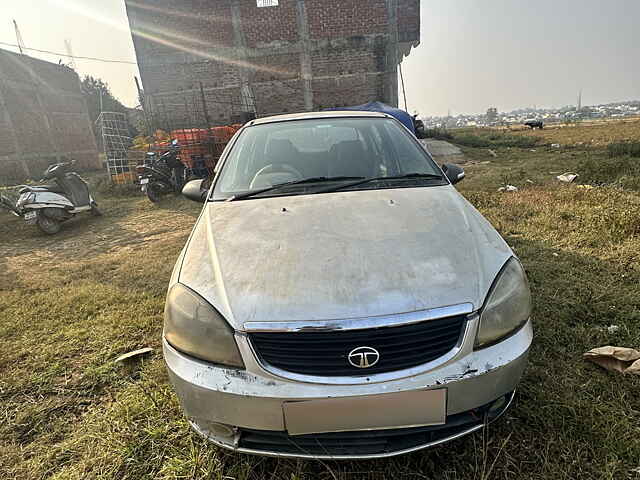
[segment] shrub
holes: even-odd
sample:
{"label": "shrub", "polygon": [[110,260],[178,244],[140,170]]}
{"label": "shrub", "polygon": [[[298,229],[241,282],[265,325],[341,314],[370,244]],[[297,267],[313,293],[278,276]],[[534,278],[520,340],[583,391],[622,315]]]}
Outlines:
{"label": "shrub", "polygon": [[453,141],[458,144],[463,146],[479,148],[500,147],[531,148],[539,144],[540,139],[536,137],[513,135],[493,132],[488,134],[479,134],[467,133],[455,135]]}
{"label": "shrub", "polygon": [[445,128],[440,128],[437,127],[425,129],[425,134],[426,138],[431,138],[441,140],[451,140],[454,138],[452,134],[448,132]]}
{"label": "shrub", "polygon": [[628,157],[608,158],[590,158],[581,162],[578,166],[579,180],[583,183],[594,185],[615,185],[625,189],[631,190],[640,191],[640,160],[627,156]]}
{"label": "shrub", "polygon": [[625,141],[621,142],[616,142],[609,144],[607,148],[610,157],[618,157],[627,155],[633,157],[640,157],[640,141]]}

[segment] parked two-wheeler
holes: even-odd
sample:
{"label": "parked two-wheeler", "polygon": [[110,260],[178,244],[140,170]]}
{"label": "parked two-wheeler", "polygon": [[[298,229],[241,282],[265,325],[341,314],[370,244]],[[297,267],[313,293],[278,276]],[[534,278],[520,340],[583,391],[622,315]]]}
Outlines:
{"label": "parked two-wheeler", "polygon": [[87,184],[77,173],[68,171],[73,162],[61,162],[48,167],[41,182],[49,181],[53,183],[33,186],[27,185],[19,186],[19,197],[15,204],[6,197],[0,195],[0,205],[8,209],[16,215],[21,217],[29,224],[35,224],[46,234],[55,234],[60,231],[62,222],[66,221],[83,212],[89,212],[95,216],[101,215],[97,204],[91,195]]}
{"label": "parked two-wheeler", "polygon": [[177,146],[177,142],[173,140],[171,149],[160,156],[153,152],[147,152],[144,164],[137,167],[138,177],[142,192],[145,192],[150,201],[155,203],[159,201],[163,195],[174,192],[175,193],[181,192],[182,188],[186,182],[186,175],[187,171],[179,158],[179,150]]}

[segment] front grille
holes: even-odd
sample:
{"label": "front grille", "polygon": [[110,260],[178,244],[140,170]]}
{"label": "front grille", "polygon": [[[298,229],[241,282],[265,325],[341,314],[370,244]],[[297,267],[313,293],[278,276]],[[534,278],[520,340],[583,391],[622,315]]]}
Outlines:
{"label": "front grille", "polygon": [[493,402],[476,409],[447,417],[447,422],[443,425],[382,430],[342,432],[291,436],[284,431],[269,431],[246,429],[240,429],[239,447],[255,451],[287,455],[344,456],[384,455],[411,449],[439,442],[465,433],[496,418],[506,409],[513,394],[511,393],[502,398],[507,399],[500,408],[489,410]]}
{"label": "front grille", "polygon": [[[372,329],[320,332],[287,332],[251,333],[249,337],[256,353],[263,362],[283,370],[295,373],[319,376],[367,376],[373,374],[400,370],[423,364],[439,358],[454,348],[460,339],[466,320],[466,315],[453,317],[394,327],[384,327]],[[351,365],[348,360],[349,353],[359,347],[371,347],[379,352],[379,362],[368,368],[358,368]]]}

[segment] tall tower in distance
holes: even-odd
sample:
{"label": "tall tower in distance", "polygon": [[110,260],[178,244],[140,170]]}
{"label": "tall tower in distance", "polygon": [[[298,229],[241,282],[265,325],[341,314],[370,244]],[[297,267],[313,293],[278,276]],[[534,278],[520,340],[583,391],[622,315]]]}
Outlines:
{"label": "tall tower in distance", "polygon": [[577,107],[576,111],[579,112],[581,111],[582,107],[582,88],[579,92],[578,96]]}

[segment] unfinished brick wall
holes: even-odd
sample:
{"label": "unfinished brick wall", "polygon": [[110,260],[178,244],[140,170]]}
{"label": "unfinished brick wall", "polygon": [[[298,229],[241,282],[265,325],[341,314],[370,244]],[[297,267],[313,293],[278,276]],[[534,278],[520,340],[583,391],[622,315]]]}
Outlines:
{"label": "unfinished brick wall", "polygon": [[400,42],[412,42],[420,39],[420,0],[398,0],[398,36]]}
{"label": "unfinished brick wall", "polygon": [[125,0],[146,98],[146,108],[159,128],[181,128],[203,123],[204,109],[197,100],[204,94],[210,121],[213,125],[229,123],[245,112],[255,112],[258,116],[352,105],[378,100],[397,106],[397,66],[403,55],[420,41],[420,0],[279,0],[278,6],[258,7],[258,0]]}
{"label": "unfinished brick wall", "polygon": [[85,102],[80,91],[79,80],[75,72],[67,67],[0,50],[0,184],[10,180],[20,180],[27,177],[38,178],[50,163],[65,160],[76,160],[78,169],[100,168],[97,150]]}
{"label": "unfinished brick wall", "polygon": [[373,34],[386,34],[388,25],[388,14],[386,0],[328,0],[326,1],[313,1],[307,2],[307,7],[309,27],[312,38],[347,38],[353,36]]}
{"label": "unfinished brick wall", "polygon": [[278,7],[274,7],[258,8],[256,0],[239,0],[241,14],[240,19],[247,46],[252,47],[267,45],[273,42],[281,42],[296,43],[299,35],[297,19],[297,4],[295,0],[283,0]]}

